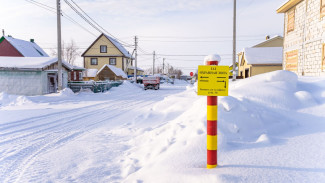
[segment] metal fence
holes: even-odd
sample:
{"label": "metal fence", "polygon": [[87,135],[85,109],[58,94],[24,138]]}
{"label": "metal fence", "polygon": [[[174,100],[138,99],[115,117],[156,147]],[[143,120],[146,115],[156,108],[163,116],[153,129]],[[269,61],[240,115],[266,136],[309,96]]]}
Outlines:
{"label": "metal fence", "polygon": [[68,86],[74,93],[79,92],[85,90],[90,90],[95,93],[98,93],[107,91],[111,88],[113,87],[117,87],[123,83],[122,81],[84,81],[70,81],[69,83],[68,81]]}

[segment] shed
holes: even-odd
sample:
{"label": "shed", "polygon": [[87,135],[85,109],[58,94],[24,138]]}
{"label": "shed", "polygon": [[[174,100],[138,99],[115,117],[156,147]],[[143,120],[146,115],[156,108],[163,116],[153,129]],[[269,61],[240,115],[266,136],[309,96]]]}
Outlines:
{"label": "shed", "polygon": [[[0,57],[0,92],[5,92],[10,94],[23,95],[40,95],[57,92],[58,69],[58,59],[49,57]],[[71,65],[64,61],[63,62],[62,72],[63,76],[63,87],[67,87],[68,79],[68,72],[73,69]]]}
{"label": "shed", "polygon": [[105,80],[123,80],[127,79],[127,75],[122,71],[122,69],[116,67],[111,65],[106,64],[97,72],[97,76],[98,80],[104,81]]}

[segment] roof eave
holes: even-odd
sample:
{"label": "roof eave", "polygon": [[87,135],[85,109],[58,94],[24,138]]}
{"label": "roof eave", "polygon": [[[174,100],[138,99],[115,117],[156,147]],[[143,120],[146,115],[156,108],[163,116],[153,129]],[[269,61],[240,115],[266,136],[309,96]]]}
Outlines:
{"label": "roof eave", "polygon": [[278,9],[277,8],[277,13],[284,13],[286,12],[293,7],[302,1],[303,0],[290,0],[284,4]]}

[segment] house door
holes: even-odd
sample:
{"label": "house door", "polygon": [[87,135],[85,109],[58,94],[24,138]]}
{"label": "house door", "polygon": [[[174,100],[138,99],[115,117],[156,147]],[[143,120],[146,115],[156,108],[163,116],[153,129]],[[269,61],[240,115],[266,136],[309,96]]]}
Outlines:
{"label": "house door", "polygon": [[249,69],[245,69],[245,78],[248,78],[249,76]]}
{"label": "house door", "polygon": [[48,74],[48,92],[51,93],[56,93],[57,91],[57,85],[56,74]]}

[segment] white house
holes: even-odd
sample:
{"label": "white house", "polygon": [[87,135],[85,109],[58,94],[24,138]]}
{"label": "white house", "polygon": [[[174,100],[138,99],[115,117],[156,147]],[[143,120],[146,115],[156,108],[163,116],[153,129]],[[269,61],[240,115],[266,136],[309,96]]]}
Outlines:
{"label": "white house", "polygon": [[[49,57],[0,57],[0,92],[5,92],[9,94],[24,95],[40,95],[49,93],[53,93],[57,91],[57,85],[58,71],[57,67],[58,63],[58,59]],[[67,87],[68,79],[68,72],[72,70],[73,66],[64,61],[63,62],[62,72],[63,76],[63,87]]]}

